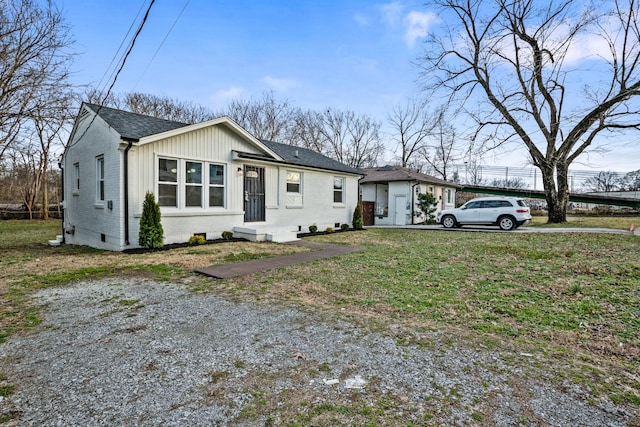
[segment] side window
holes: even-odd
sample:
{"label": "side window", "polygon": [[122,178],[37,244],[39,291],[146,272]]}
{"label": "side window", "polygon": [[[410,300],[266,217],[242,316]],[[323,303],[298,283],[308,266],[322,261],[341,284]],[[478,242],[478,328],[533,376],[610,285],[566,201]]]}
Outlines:
{"label": "side window", "polygon": [[301,173],[293,171],[287,171],[286,188],[287,193],[292,193],[301,194]]}
{"label": "side window", "polygon": [[79,192],[80,188],[80,170],[79,163],[75,163],[73,166],[73,192],[75,193]]}
{"label": "side window", "polygon": [[178,199],[177,195],[178,183],[178,163],[176,159],[158,158],[158,202],[160,206],[173,207],[177,207]]}
{"label": "side window", "polygon": [[466,207],[468,209],[473,209],[480,208],[480,203],[479,201],[475,201],[467,204]]}
{"label": "side window", "polygon": [[340,177],[334,177],[333,180],[333,202],[336,203],[344,203],[344,178]]}
{"label": "side window", "polygon": [[498,204],[499,207],[505,207],[509,208],[513,206],[511,204],[510,202],[505,200],[506,201],[499,201]]}
{"label": "side window", "polygon": [[202,173],[202,163],[198,162],[193,162],[187,161],[185,164],[186,173],[185,186],[185,203],[186,207],[202,207],[203,184]]}
{"label": "side window", "polygon": [[223,165],[209,164],[209,207],[224,207],[225,198],[224,196],[225,192],[224,167]]}
{"label": "side window", "polygon": [[97,201],[102,202],[105,200],[105,184],[104,179],[105,175],[104,170],[104,156],[100,156],[96,158],[96,181],[97,185],[96,190],[96,197]]}

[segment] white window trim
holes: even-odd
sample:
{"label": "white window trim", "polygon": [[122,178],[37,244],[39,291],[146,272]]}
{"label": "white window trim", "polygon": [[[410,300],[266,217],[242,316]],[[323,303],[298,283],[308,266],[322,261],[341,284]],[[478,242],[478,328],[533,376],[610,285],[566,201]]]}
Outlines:
{"label": "white window trim", "polygon": [[73,194],[75,195],[79,194],[80,190],[80,167],[79,162],[77,162],[73,164]]}
{"label": "white window trim", "polygon": [[[227,181],[228,165],[223,163],[209,162],[205,162],[207,173],[207,187],[205,196],[206,204],[206,208],[211,209],[226,209],[227,205]],[[212,206],[209,204],[210,196],[210,192],[212,187],[217,188],[223,188],[223,201],[222,206]],[[223,166],[223,184],[215,184],[211,182],[210,166]]]}
{"label": "white window trim", "polygon": [[104,155],[96,156],[96,204],[104,204],[106,198],[105,179],[105,162]]}
{"label": "white window trim", "polygon": [[[333,176],[332,179],[332,191],[331,195],[334,207],[344,207],[345,205],[346,189],[346,179],[343,177],[337,176]],[[341,201],[336,203],[335,199],[336,187],[335,189],[334,181],[339,178],[342,182],[342,187],[339,191],[341,192]]]}
{"label": "white window trim", "polygon": [[[156,194],[159,194],[159,184],[177,186],[176,193],[176,206],[160,206],[162,211],[174,212],[179,215],[183,212],[197,212],[208,213],[226,211],[228,210],[228,192],[229,190],[228,175],[230,168],[228,163],[186,158],[181,158],[169,155],[156,154],[155,159],[155,172],[156,176],[155,181]],[[177,182],[159,181],[159,159],[174,160],[177,162]],[[202,166],[202,184],[186,183],[186,162],[200,163]],[[201,206],[186,206],[186,186],[202,186],[202,195]],[[210,187],[216,187],[223,188],[223,206],[209,206]],[[217,184],[212,184],[209,169],[210,165],[222,166],[224,168],[223,181],[223,185]]]}
{"label": "white window trim", "polygon": [[[204,173],[203,168],[209,165],[204,162],[200,161],[188,160],[184,160],[184,167],[182,168],[184,171],[184,176],[183,189],[185,197],[184,196],[185,209],[201,209],[205,207],[204,198],[205,195],[203,174]],[[187,168],[187,163],[196,163],[200,164],[200,183],[189,183],[186,178],[188,173]],[[187,187],[200,187],[200,204],[197,206],[186,206],[187,200]],[[178,181],[180,181],[180,177],[178,177]]]}

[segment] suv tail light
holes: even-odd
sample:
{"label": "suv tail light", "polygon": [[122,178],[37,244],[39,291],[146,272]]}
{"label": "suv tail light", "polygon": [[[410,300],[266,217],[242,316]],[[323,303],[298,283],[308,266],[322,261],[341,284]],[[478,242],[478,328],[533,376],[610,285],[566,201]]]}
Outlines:
{"label": "suv tail light", "polygon": [[527,208],[523,209],[517,209],[516,212],[519,213],[525,213],[529,212],[529,209]]}

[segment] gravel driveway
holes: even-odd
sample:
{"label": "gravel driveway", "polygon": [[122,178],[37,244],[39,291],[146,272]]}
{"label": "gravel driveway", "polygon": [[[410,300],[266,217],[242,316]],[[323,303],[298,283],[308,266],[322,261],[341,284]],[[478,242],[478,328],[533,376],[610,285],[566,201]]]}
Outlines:
{"label": "gravel driveway", "polygon": [[441,425],[616,426],[639,425],[638,413],[588,395],[575,386],[555,382],[527,368],[526,372],[485,349],[481,351],[450,347],[419,348],[401,345],[385,335],[364,332],[353,324],[290,308],[231,302],[211,294],[195,294],[182,285],[138,279],[107,279],[41,291],[35,300],[43,306],[44,323],[33,333],[13,337],[0,346],[0,370],[16,388],[14,393],[0,401],[0,415],[16,417],[8,425],[59,426],[118,426],[275,425],[296,421],[300,425],[361,425],[372,421],[376,425]]}

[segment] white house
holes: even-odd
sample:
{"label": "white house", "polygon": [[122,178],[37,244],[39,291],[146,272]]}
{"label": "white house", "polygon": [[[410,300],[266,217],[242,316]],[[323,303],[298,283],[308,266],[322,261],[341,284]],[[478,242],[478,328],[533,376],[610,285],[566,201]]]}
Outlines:
{"label": "white house", "polygon": [[226,116],[192,125],[164,120],[83,102],[61,162],[63,169],[64,242],[117,251],[138,247],[138,233],[143,201],[147,192],[153,192],[160,206],[165,244],[185,242],[196,233],[208,239],[220,238],[222,231],[232,231],[234,236],[257,240],[286,241],[295,240],[299,231],[305,232],[314,223],[319,230],[351,223],[353,212],[358,200],[358,180],[363,172],[307,149],[257,139]]}
{"label": "white house", "polygon": [[438,203],[437,210],[455,208],[456,192],[460,185],[420,173],[414,170],[397,166],[383,166],[383,167],[363,169],[366,174],[360,181],[360,198],[362,202],[365,225],[406,225],[418,223],[424,221],[424,217],[417,208],[418,194],[423,193],[430,193],[434,195]]}

